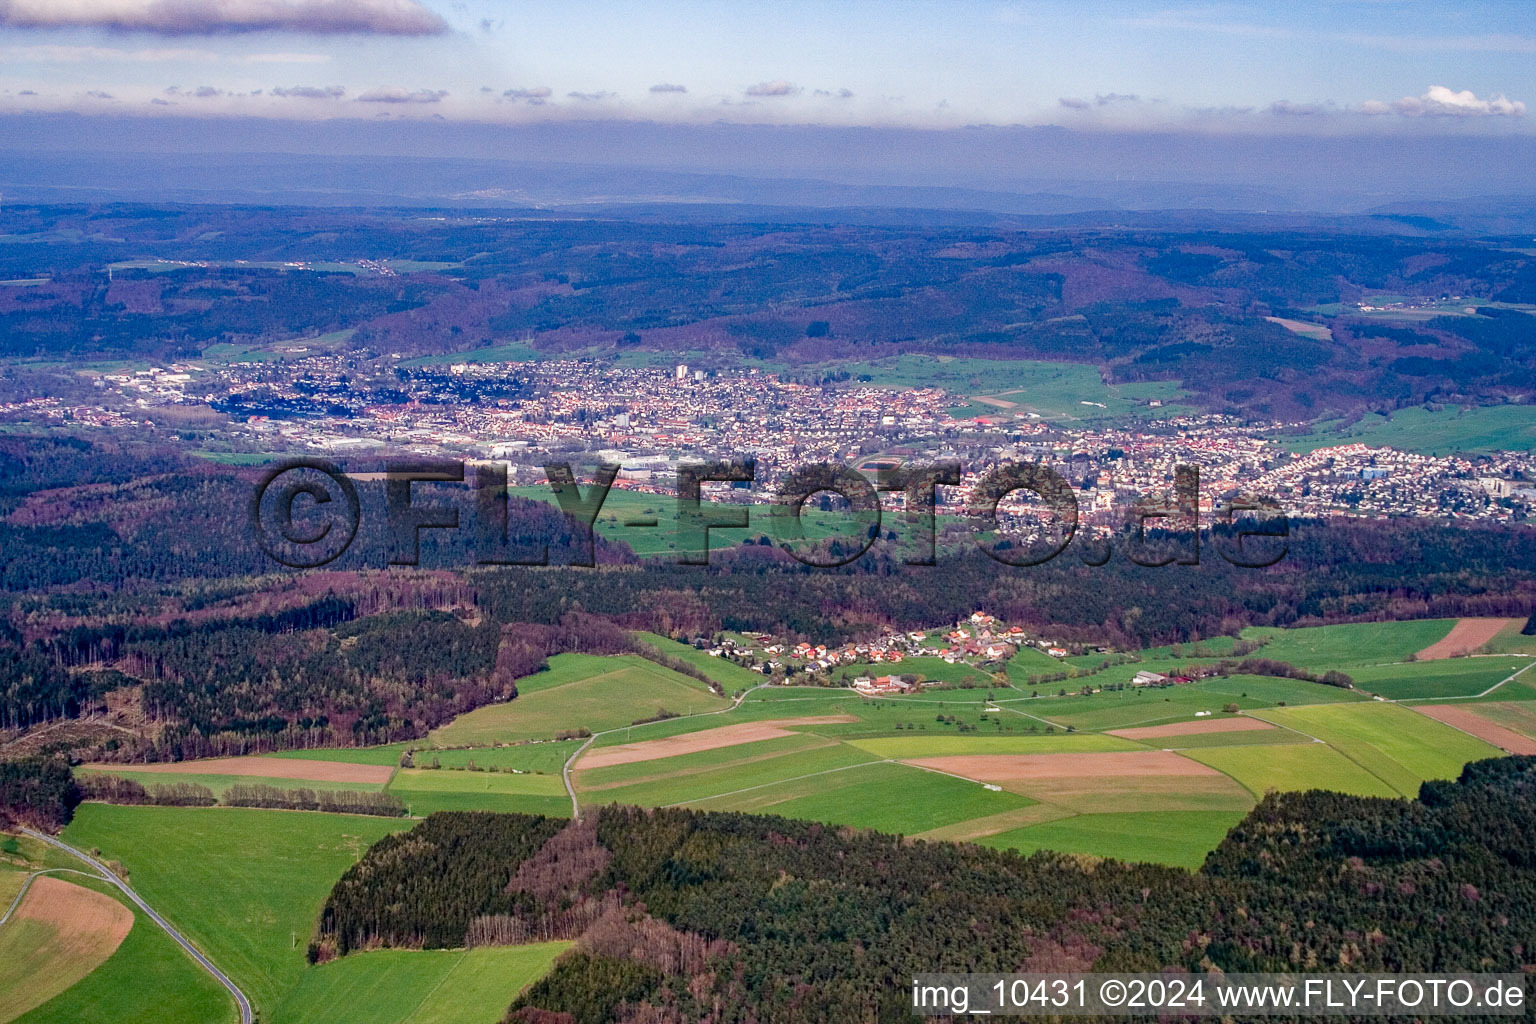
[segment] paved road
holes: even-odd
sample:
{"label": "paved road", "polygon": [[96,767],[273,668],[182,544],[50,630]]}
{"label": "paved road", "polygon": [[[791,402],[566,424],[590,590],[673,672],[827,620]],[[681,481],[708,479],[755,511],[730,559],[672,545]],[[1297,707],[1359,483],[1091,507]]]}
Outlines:
{"label": "paved road", "polygon": [[103,864],[89,855],[53,837],[22,826],[21,832],[66,852],[84,862],[122,892],[142,911],[157,924],[224,987],[231,993],[239,1009],[241,1024],[252,1024],[254,1017],[250,1001],[234,982],[152,908],[125,882]]}

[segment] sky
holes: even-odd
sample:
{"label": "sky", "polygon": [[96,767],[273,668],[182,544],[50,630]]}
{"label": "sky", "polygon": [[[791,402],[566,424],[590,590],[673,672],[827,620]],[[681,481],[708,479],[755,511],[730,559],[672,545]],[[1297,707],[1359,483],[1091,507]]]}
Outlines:
{"label": "sky", "polygon": [[426,120],[512,125],[578,121],[951,129],[977,125],[1058,126],[1086,131],[1284,135],[1530,135],[1536,113],[1536,5],[1523,0],[1452,3],[1427,0],[1294,0],[1288,3],[905,0],[779,0],[751,3],[656,0],[646,3],[455,0],[0,0],[0,115],[73,112],[105,117]]}

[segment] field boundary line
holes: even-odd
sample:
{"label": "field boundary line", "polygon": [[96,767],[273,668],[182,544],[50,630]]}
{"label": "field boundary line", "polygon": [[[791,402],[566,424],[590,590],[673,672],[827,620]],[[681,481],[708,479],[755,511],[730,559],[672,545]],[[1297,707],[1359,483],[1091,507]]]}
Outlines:
{"label": "field boundary line", "polygon": [[805,779],[840,772],[875,764],[900,763],[894,759],[887,758],[868,761],[787,778],[730,791],[664,805],[665,808],[678,807],[717,799],[780,785]]}
{"label": "field boundary line", "polygon": [[[562,768],[562,779],[572,804],[573,820],[579,820],[581,811],[577,793],[571,781],[571,772],[574,762],[600,737],[637,727],[632,725],[593,733],[567,760]],[[722,714],[737,710],[741,707],[749,694],[769,684],[763,683],[740,692],[730,706],[712,711],[680,716],[673,719],[663,719],[656,722],[643,723],[640,727],[650,725]]]}
{"label": "field boundary line", "polygon": [[458,958],[455,962],[431,988],[426,992],[409,1013],[399,1019],[403,1022],[410,1021],[427,1001],[452,975],[468,956],[469,948],[453,951],[458,953]]}
{"label": "field boundary line", "polygon": [[[1390,790],[1403,796],[1408,799],[1415,799],[1413,794],[1401,794],[1397,786],[1374,770],[1368,765],[1351,755],[1349,751],[1340,746],[1296,728],[1290,727],[1294,731],[1328,747],[1375,778]],[[1360,742],[1376,751],[1384,758],[1402,768],[1411,775],[1417,776],[1416,772],[1368,742],[1361,739]]]}
{"label": "field boundary line", "polygon": [[[1528,661],[1526,665],[1478,694],[1444,698],[1438,700],[1474,700],[1487,696],[1536,666],[1536,659]],[[1408,698],[1419,700],[1437,700],[1434,698]],[[1491,655],[1499,657],[1510,657],[1507,655]]]}

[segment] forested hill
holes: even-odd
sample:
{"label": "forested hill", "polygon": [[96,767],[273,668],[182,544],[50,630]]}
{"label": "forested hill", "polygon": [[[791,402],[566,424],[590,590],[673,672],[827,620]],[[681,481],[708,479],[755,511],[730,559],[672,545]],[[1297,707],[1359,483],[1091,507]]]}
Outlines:
{"label": "forested hill", "polygon": [[904,988],[912,971],[1228,970],[1233,971],[1518,971],[1528,968],[1536,937],[1536,757],[1473,762],[1456,783],[1427,782],[1417,801],[1352,797],[1318,791],[1268,796],[1195,873],[1041,852],[1029,858],[972,846],[917,842],[773,817],[610,807],[567,826],[543,817],[438,813],[410,832],[383,839],[338,882],[325,906],[311,957],[322,960],[370,946],[447,947],[558,937],[579,939],[574,949],[510,1008],[507,1021],[573,1024],[625,1021],[779,1022],[905,1020]]}

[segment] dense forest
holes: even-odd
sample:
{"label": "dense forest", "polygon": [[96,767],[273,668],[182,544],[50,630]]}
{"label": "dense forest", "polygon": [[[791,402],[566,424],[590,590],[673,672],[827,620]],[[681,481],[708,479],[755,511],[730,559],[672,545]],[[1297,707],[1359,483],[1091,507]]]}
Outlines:
{"label": "dense forest", "polygon": [[18,823],[41,829],[57,830],[69,822],[82,797],[69,765],[64,759],[55,757],[29,757],[8,761],[0,761],[0,826]]}
{"label": "dense forest", "polygon": [[1268,795],[1194,873],[1042,852],[1030,857],[753,815],[607,807],[569,825],[531,816],[445,812],[379,843],[337,883],[322,913],[310,957],[321,960],[371,946],[434,948],[556,937],[577,939],[575,948],[511,1007],[508,1022],[567,1024],[716,1022],[906,1021],[905,986],[911,971],[998,972],[1031,971],[1522,971],[1536,938],[1536,757],[1515,757],[1470,763],[1456,782],[1426,782],[1417,801],[1353,797],[1320,791]]}

